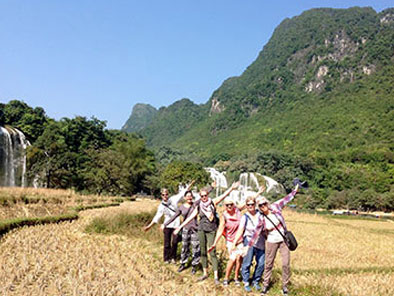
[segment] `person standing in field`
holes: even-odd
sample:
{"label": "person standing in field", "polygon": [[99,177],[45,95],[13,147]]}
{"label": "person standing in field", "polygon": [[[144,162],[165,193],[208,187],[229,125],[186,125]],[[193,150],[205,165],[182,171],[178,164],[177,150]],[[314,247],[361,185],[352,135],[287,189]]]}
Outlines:
{"label": "person standing in field", "polygon": [[244,249],[244,256],[241,270],[245,292],[251,292],[252,290],[250,283],[250,269],[255,258],[256,264],[255,269],[251,281],[252,285],[257,291],[261,290],[260,281],[264,270],[265,250],[265,240],[264,235],[260,235],[251,243],[252,238],[255,231],[262,216],[260,212],[256,211],[256,196],[248,196],[245,200],[247,211],[241,218],[240,224],[231,249],[233,250],[237,247],[234,242],[238,242],[242,237]]}
{"label": "person standing in field", "polygon": [[224,279],[223,283],[224,287],[229,285],[229,278],[235,265],[235,271],[234,280],[236,285],[239,286],[240,284],[238,277],[242,262],[242,252],[243,248],[242,239],[241,237],[235,244],[236,248],[233,251],[232,248],[234,241],[240,222],[242,216],[241,211],[244,209],[245,205],[236,206],[235,202],[231,196],[229,196],[224,200],[225,210],[220,217],[220,222],[216,237],[212,246],[208,249],[208,253],[215,249],[218,242],[222,235],[224,234],[229,255],[229,260],[228,260]]}
{"label": "person standing in field", "polygon": [[[288,285],[290,281],[290,252],[282,236],[285,235],[286,227],[285,221],[282,212],[283,207],[294,198],[300,185],[302,184],[297,178],[298,182],[292,192],[285,197],[271,204],[269,202],[264,196],[258,199],[258,207],[262,214],[263,219],[256,231],[256,235],[263,229],[267,236],[265,249],[266,257],[264,275],[262,295],[267,295],[275,259],[278,249],[280,250],[282,262],[282,289],[283,295],[288,295]],[[282,232],[282,235],[278,232]]]}
{"label": "person standing in field", "polygon": [[[197,219],[195,216],[182,230],[182,247],[180,265],[178,272],[183,271],[186,267],[190,254],[190,243],[192,247],[192,259],[191,263],[192,267],[192,274],[195,274],[199,263],[201,254],[200,251],[200,244],[198,236],[198,230]],[[193,212],[193,193],[190,191],[186,191],[184,195],[185,203],[181,205],[172,217],[160,227],[164,230],[169,225],[177,218],[182,215],[185,221]]]}
{"label": "person standing in field", "polygon": [[[185,192],[190,190],[191,186],[195,183],[192,181],[186,188],[181,190],[178,194],[169,197],[169,192],[167,188],[161,188],[161,195],[162,201],[158,207],[156,214],[150,223],[150,224],[144,227],[144,231],[148,231],[153,225],[159,222],[160,218],[164,215],[164,224],[171,219],[171,218],[178,209],[178,204],[183,197]],[[176,255],[177,249],[178,239],[177,235],[173,237],[174,230],[179,226],[180,222],[179,217],[172,222],[168,224],[166,228],[163,229],[164,237],[164,243],[163,256],[164,262],[176,264]]]}
{"label": "person standing in field", "polygon": [[[194,208],[193,213],[174,231],[177,233],[194,218],[199,214],[200,221],[199,219],[198,234],[200,243],[201,257],[201,261],[203,269],[203,275],[199,279],[200,282],[208,278],[208,263],[207,252],[208,246],[212,245],[216,235],[216,231],[218,227],[218,224],[216,216],[216,206],[235,189],[239,187],[239,182],[236,182],[220,196],[214,199],[208,198],[208,189],[200,189],[200,199],[195,202],[193,206]],[[214,274],[215,284],[220,284],[218,274],[218,261],[215,248],[210,254],[210,257]]]}

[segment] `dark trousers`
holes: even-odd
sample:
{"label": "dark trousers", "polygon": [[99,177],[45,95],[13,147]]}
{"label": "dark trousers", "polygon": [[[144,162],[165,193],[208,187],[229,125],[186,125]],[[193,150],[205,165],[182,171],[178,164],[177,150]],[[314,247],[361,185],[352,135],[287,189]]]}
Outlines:
{"label": "dark trousers", "polygon": [[177,246],[178,242],[178,236],[173,236],[174,228],[164,228],[163,232],[164,234],[164,246],[163,255],[164,261],[169,261],[172,259],[176,259]]}

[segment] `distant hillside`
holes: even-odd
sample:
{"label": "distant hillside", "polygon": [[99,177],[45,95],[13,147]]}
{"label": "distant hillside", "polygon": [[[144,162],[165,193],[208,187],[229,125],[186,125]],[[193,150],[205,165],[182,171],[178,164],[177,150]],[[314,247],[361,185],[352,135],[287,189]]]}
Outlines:
{"label": "distant hillside", "polygon": [[143,104],[139,103],[139,104],[134,105],[130,118],[127,121],[122,128],[123,131],[130,132],[138,132],[140,131],[149,125],[156,114],[157,113],[157,109],[152,106],[148,104]]}
{"label": "distant hillside", "polygon": [[[271,129],[277,124],[273,122],[266,122],[267,114],[281,114],[285,108],[306,101],[331,95],[336,89],[343,89],[371,76],[380,75],[385,68],[392,65],[394,37],[393,26],[394,9],[390,8],[378,14],[371,8],[354,8],[347,9],[313,9],[291,19],[286,19],[277,27],[268,43],[264,47],[255,62],[251,64],[241,76],[229,78],[212,95],[207,104],[198,106],[189,101],[186,105],[182,100],[166,108],[160,108],[155,119],[140,132],[152,146],[169,145],[180,147],[186,145],[180,136],[185,136],[188,140],[197,139],[199,143],[205,141],[212,143],[212,136],[217,143],[217,135],[262,119],[266,129]],[[234,150],[223,143],[223,150]],[[329,105],[322,104],[319,111],[323,111]],[[278,129],[278,133],[282,133],[285,138],[287,131]],[[211,145],[204,145],[204,149],[210,149]],[[241,147],[250,145],[242,142]],[[363,109],[359,115],[365,116]],[[188,123],[183,122],[188,117]],[[226,138],[226,133],[220,137]],[[348,104],[345,100],[342,104]]]}
{"label": "distant hillside", "polygon": [[377,13],[371,8],[354,7],[347,9],[312,9],[290,19],[285,19],[275,30],[271,38],[253,63],[238,77],[230,77],[216,90],[205,105],[196,105],[189,101],[179,101],[166,108],[161,108],[149,125],[140,131],[150,145],[157,149],[166,145],[165,156],[170,157],[172,148],[177,154],[181,150],[190,157],[199,158],[207,164],[217,166],[230,172],[253,170],[268,174],[285,183],[298,174],[310,179],[313,191],[304,203],[312,205],[356,207],[360,205],[371,207],[389,208],[394,202],[394,113],[394,7]]}

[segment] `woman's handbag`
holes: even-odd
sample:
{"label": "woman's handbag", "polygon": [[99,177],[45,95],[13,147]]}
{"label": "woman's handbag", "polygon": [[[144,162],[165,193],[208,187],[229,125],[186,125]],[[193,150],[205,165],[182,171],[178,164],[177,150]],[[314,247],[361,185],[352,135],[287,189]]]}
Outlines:
{"label": "woman's handbag", "polygon": [[285,231],[285,242],[288,247],[290,251],[294,251],[297,247],[298,245],[297,241],[295,237],[291,231]]}
{"label": "woman's handbag", "polygon": [[283,235],[281,231],[278,228],[267,215],[263,214],[271,223],[273,225],[283,238],[285,243],[289,249],[291,251],[295,251],[298,246],[297,240],[296,239],[292,232],[287,230],[284,226],[279,218],[277,218],[283,229],[284,229],[285,235]]}

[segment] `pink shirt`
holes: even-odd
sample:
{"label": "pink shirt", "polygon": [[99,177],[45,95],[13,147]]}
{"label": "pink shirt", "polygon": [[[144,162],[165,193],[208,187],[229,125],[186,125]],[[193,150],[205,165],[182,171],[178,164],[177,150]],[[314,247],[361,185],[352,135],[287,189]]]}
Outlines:
{"label": "pink shirt", "polygon": [[241,213],[239,209],[235,207],[235,212],[232,216],[226,211],[223,212],[223,216],[225,221],[225,232],[224,232],[226,239],[226,241],[231,242],[233,242],[240,224],[241,217],[242,217]]}

